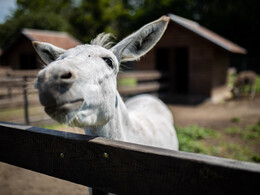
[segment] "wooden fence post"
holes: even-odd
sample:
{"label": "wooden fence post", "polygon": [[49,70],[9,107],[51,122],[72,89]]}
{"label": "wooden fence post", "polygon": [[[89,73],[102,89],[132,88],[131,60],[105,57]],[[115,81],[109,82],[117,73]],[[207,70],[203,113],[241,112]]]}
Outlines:
{"label": "wooden fence post", "polygon": [[25,122],[28,126],[30,124],[29,117],[28,102],[27,87],[27,76],[24,76],[23,79],[23,87],[24,103],[24,110]]}
{"label": "wooden fence post", "polygon": [[12,90],[11,86],[8,86],[7,88],[8,98],[12,98]]}

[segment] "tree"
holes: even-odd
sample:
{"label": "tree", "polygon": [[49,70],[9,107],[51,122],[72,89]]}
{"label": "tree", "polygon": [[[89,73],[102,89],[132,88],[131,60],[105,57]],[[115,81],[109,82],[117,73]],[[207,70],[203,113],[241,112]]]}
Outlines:
{"label": "tree", "polygon": [[251,62],[255,64],[260,63],[260,59],[258,56],[260,41],[259,35],[260,33],[260,22],[258,19],[260,16],[259,7],[260,9],[260,0],[224,0],[226,1],[218,0],[159,0],[96,0],[92,1],[78,0],[17,0],[18,8],[13,14],[5,23],[0,25],[0,47],[6,48],[15,37],[20,33],[22,28],[28,28],[45,29],[63,31],[67,31],[80,40],[84,42],[88,42],[96,35],[104,31],[115,34],[119,39],[134,31],[143,25],[166,14],[171,13],[196,21],[212,30],[245,47],[248,51],[248,56],[252,59],[259,59],[258,61]]}
{"label": "tree", "polygon": [[81,1],[77,1],[77,5],[73,0],[21,0],[17,0],[18,9],[13,14],[5,23],[0,25],[0,47],[7,48],[11,41],[18,36],[23,28],[47,29],[50,30],[65,31],[70,33],[83,42],[87,42],[96,35],[104,31],[118,35],[121,28],[127,19],[128,12],[125,8],[123,2],[120,0],[109,0]]}
{"label": "tree", "polygon": [[28,0],[18,0],[17,2],[18,8],[13,14],[5,23],[0,25],[0,47],[4,48],[4,49],[8,47],[13,40],[18,36],[23,28],[32,28],[41,29],[58,30],[65,31],[69,30],[70,26],[67,20],[64,16],[66,12],[70,9],[70,1],[60,0],[53,1],[49,0],[45,1],[46,0],[36,0],[32,1]]}
{"label": "tree", "polygon": [[73,34],[81,39],[82,41],[87,42],[99,33],[103,32],[103,31],[115,34],[117,37],[123,29],[122,27],[127,20],[128,13],[127,9],[124,4],[121,0],[97,0],[95,1],[81,1],[80,6],[73,8],[75,9],[71,12],[69,21],[73,28],[74,33]]}

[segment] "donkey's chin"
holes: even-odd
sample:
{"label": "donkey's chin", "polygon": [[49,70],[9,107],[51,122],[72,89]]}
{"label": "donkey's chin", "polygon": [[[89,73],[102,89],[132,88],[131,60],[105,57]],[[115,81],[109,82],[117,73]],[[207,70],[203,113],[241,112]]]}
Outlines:
{"label": "donkey's chin", "polygon": [[81,99],[73,101],[64,103],[59,105],[51,106],[46,106],[45,108],[45,112],[52,118],[60,123],[67,124],[69,124],[75,117],[78,112],[81,108],[83,103],[83,100]]}
{"label": "donkey's chin", "polygon": [[[100,106],[93,106],[92,104],[91,108],[88,104],[84,103],[80,109],[76,114],[73,119],[69,124],[71,126],[75,126],[81,128],[91,127],[92,128],[97,128],[97,127],[105,125],[111,118],[112,116],[107,113],[109,112],[106,112],[101,109],[100,110]],[[104,114],[105,113],[107,114]]]}

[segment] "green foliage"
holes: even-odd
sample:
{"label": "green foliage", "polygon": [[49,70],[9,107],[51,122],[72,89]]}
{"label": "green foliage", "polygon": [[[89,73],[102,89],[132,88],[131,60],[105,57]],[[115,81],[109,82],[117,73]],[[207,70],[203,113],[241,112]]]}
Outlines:
{"label": "green foliage", "polygon": [[220,142],[219,146],[218,146],[222,152],[221,156],[225,157],[238,160],[245,161],[252,161],[253,159],[252,160],[253,155],[254,155],[252,150],[247,146],[235,143],[229,142]]}
{"label": "green foliage", "polygon": [[236,123],[240,121],[241,120],[237,117],[233,117],[232,119],[231,117],[231,122]]}
{"label": "green foliage", "polygon": [[95,35],[104,31],[115,34],[120,39],[124,36],[134,31],[141,26],[161,16],[169,13],[173,13],[199,22],[203,25],[241,45],[248,49],[248,55],[253,56],[258,56],[259,52],[257,47],[260,43],[258,36],[260,34],[259,15],[259,11],[260,1],[256,0],[245,1],[243,0],[237,0],[235,4],[232,0],[221,1],[217,0],[208,1],[204,0],[200,1],[196,0],[163,0],[159,1],[155,0],[97,0],[93,1],[75,0],[17,0],[17,10],[13,12],[9,18],[4,24],[0,24],[0,48],[6,48],[14,38],[18,36],[22,28],[32,28],[56,30],[69,32],[77,38],[84,42],[88,42]]}
{"label": "green foliage", "polygon": [[173,13],[180,16],[185,17],[192,19],[194,19],[193,17],[195,9],[194,9],[196,5],[196,0],[195,2],[190,0],[164,0],[160,1],[156,0],[145,0],[141,1],[137,0],[130,0],[132,1],[128,1],[130,5],[130,12],[131,18],[130,25],[131,31],[133,31],[141,26],[146,23],[149,22],[169,13]]}
{"label": "green foliage", "polygon": [[217,153],[219,152],[215,149],[217,148],[204,147],[206,146],[199,140],[202,140],[214,137],[218,137],[219,135],[216,131],[211,129],[207,128],[200,127],[196,125],[192,125],[194,126],[182,127],[184,128],[177,127],[176,129],[179,142],[179,149],[183,151],[190,152],[200,153],[207,154],[211,154],[211,148],[213,153]]}
{"label": "green foliage", "polygon": [[69,127],[67,125],[57,124],[52,124],[48,125],[43,125],[39,127],[43,128],[57,130],[62,129],[66,129]]}
{"label": "green foliage", "polygon": [[258,162],[260,162],[260,156],[251,149],[251,151],[248,146],[249,145],[255,145],[256,146],[260,144],[260,121],[254,125],[250,125],[245,128],[237,127],[231,127],[226,129],[225,131],[228,135],[235,136],[248,144],[240,145],[232,143],[223,143],[221,144],[225,151],[231,159],[232,158],[242,160]]}
{"label": "green foliage", "polygon": [[206,128],[195,125],[193,125],[191,126],[185,127],[178,131],[179,128],[177,128],[179,135],[183,135],[183,136],[188,138],[190,139],[199,140],[211,137],[212,136],[217,136],[218,134],[217,132],[209,128]]}
{"label": "green foliage", "polygon": [[243,134],[243,138],[246,139],[254,140],[258,142],[260,145],[260,120],[257,124],[248,126],[246,127],[246,131],[244,132],[247,132]]}
{"label": "green foliage", "polygon": [[119,32],[124,31],[124,27],[123,22],[127,22],[127,16],[128,12],[121,0],[97,0],[95,1],[81,1],[80,6],[74,7],[72,12],[70,13],[69,20],[74,32],[72,32],[75,36],[82,40],[82,41],[87,42],[99,33],[103,32],[103,31],[111,33],[118,37]]}
{"label": "green foliage", "polygon": [[255,163],[260,163],[260,155],[253,155],[252,157],[252,161],[257,162]]}
{"label": "green foliage", "polygon": [[255,87],[256,93],[260,93],[260,75],[257,75],[257,77],[255,83]]}
{"label": "green foliage", "polygon": [[[226,128],[225,132],[221,132],[221,133],[216,130],[207,128],[200,127],[196,125],[184,127],[176,127],[177,134],[179,141],[179,150],[189,152],[199,153],[233,159],[247,161],[260,162],[260,157],[258,153],[253,148],[260,144],[260,121],[257,124],[249,126],[245,128],[235,127]],[[235,138],[240,140],[238,141],[233,141],[229,140],[227,136],[237,137]]]}
{"label": "green foliage", "polygon": [[228,87],[232,88],[234,86],[234,82],[236,78],[236,74],[228,74]]}
{"label": "green foliage", "polygon": [[88,42],[98,34],[104,31],[112,33],[116,35],[124,32],[124,27],[123,23],[127,21],[127,17],[128,12],[121,0],[107,0],[85,1],[78,1],[76,5],[74,0],[17,0],[18,8],[6,22],[0,25],[0,48],[7,48],[13,40],[17,38],[23,28],[46,29],[50,30],[65,31],[70,33],[83,42]]}
{"label": "green foliage", "polygon": [[242,129],[239,127],[230,127],[225,130],[227,134],[232,135],[239,135],[241,133]]}
{"label": "green foliage", "polygon": [[43,29],[65,31],[69,31],[69,24],[65,15],[66,12],[70,11],[69,2],[71,1],[58,0],[54,1],[48,0],[49,1],[37,0],[32,1],[28,0],[17,0],[18,8],[8,20],[4,23],[0,25],[0,47],[7,48],[13,40],[17,38],[23,28],[28,28]]}
{"label": "green foliage", "polygon": [[123,79],[119,79],[118,84],[120,87],[133,87],[137,86],[137,81],[138,83],[137,79],[133,78],[121,78]]}
{"label": "green foliage", "polygon": [[226,133],[230,135],[234,135],[238,136],[244,140],[247,141],[247,140],[252,141],[258,142],[260,145],[260,122],[258,122],[258,123],[254,125],[250,125],[245,128],[237,127],[231,127],[226,129]]}
{"label": "green foliage", "polygon": [[[232,88],[234,86],[234,82],[237,76],[238,75],[230,75],[232,74],[228,75],[228,86]],[[255,82],[255,91],[256,93],[260,93],[260,75],[257,75]],[[246,91],[250,92],[248,91],[250,91],[250,87],[248,86],[247,85]]]}

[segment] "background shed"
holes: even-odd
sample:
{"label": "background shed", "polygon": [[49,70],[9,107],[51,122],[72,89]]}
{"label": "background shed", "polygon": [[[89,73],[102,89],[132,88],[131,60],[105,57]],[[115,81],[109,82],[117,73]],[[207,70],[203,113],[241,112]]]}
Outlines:
{"label": "background shed", "polygon": [[156,46],[150,51],[138,62],[134,66],[136,70],[157,70],[169,73],[169,79],[168,81],[170,94],[179,95],[188,97],[195,96],[217,98],[223,96],[227,89],[227,71],[229,66],[231,54],[236,54],[243,55],[247,53],[245,49],[215,33],[195,22],[170,13],[169,16],[171,20],[165,33]]}
{"label": "background shed", "polygon": [[82,43],[71,36],[67,33],[63,32],[52,31],[46,30],[24,29],[21,33],[19,37],[4,51],[1,57],[1,65],[8,66],[14,69],[19,69],[23,70],[40,68],[42,66],[32,45],[32,41],[36,41],[47,42],[59,47],[66,49],[72,48]]}

